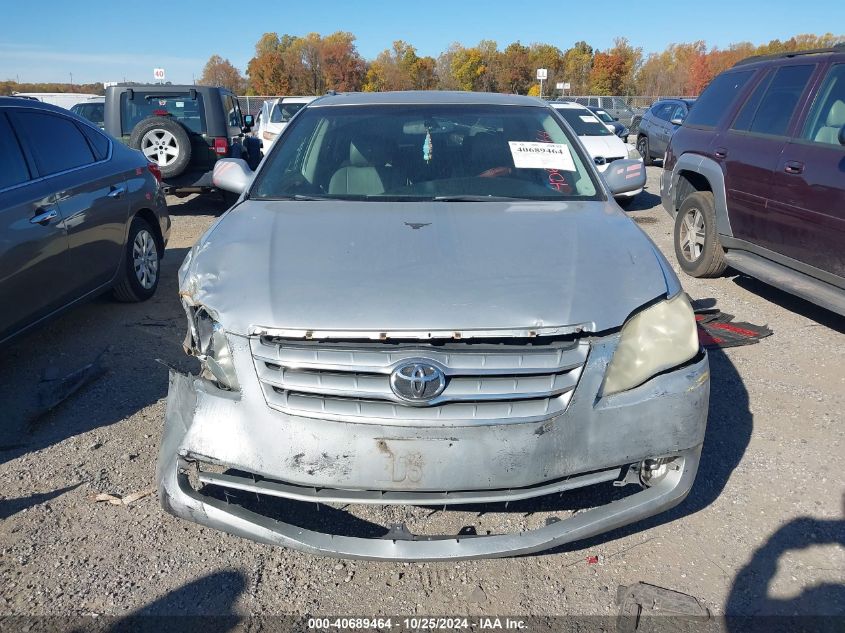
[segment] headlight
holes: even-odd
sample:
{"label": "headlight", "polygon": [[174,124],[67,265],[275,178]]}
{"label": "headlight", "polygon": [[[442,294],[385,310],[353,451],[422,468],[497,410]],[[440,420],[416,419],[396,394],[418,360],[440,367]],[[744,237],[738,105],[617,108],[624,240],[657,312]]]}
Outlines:
{"label": "headlight", "polygon": [[619,344],[607,369],[602,395],[617,393],[638,386],[656,374],[686,362],[695,356],[700,349],[694,313],[686,294],[681,293],[672,299],[663,301],[644,310],[628,320],[621,331]]}
{"label": "headlight", "polygon": [[639,160],[643,158],[636,147],[632,145],[628,145],[628,159],[635,159]]}
{"label": "headlight", "polygon": [[222,326],[209,315],[203,307],[194,311],[193,335],[194,339],[194,355],[199,359],[203,366],[204,373],[210,373],[212,378],[224,389],[235,390],[239,388],[231,352],[225,332]]}

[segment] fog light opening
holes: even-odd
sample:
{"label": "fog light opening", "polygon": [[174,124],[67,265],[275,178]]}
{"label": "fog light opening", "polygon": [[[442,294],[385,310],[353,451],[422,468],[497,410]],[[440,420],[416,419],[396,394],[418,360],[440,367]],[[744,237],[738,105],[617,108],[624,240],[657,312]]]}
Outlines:
{"label": "fog light opening", "polygon": [[671,470],[676,470],[678,466],[672,462],[676,461],[676,457],[661,457],[663,458],[647,459],[642,461],[639,466],[640,483],[645,487],[652,487],[662,481]]}

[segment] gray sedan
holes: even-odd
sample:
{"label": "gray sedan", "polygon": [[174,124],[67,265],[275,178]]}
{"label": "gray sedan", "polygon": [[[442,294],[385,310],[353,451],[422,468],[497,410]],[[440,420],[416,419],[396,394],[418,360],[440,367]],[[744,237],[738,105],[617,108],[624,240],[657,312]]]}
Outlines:
{"label": "gray sedan", "polygon": [[111,289],[119,301],[141,301],[153,296],[159,281],[159,265],[170,230],[170,220],[160,184],[160,172],[141,153],[118,144],[88,121],[61,108],[19,98],[0,98],[0,285],[0,343],[84,299]]}
{"label": "gray sedan", "polygon": [[[334,556],[408,560],[449,559],[525,554],[601,533],[670,508],[686,496],[696,474],[707,417],[709,390],[708,360],[698,341],[692,308],[668,262],[614,201],[614,196],[643,187],[646,173],[640,160],[619,159],[601,175],[568,124],[546,102],[526,97],[474,93],[408,92],[325,96],[309,104],[290,122],[254,175],[243,160],[223,159],[214,168],[214,185],[241,194],[240,201],[192,248],[180,270],[180,292],[187,318],[186,349],[201,361],[198,376],[172,372],[157,473],[161,504],[179,517],[263,542]],[[482,520],[469,527],[448,510],[473,503],[494,510],[509,502],[559,503],[561,493],[578,489],[593,500],[594,508],[570,516],[554,514],[544,526],[488,534]],[[404,523],[417,505],[443,507],[444,528]],[[366,525],[356,516],[362,506],[377,506],[382,518]],[[312,504],[330,505],[328,520],[308,522]]]}

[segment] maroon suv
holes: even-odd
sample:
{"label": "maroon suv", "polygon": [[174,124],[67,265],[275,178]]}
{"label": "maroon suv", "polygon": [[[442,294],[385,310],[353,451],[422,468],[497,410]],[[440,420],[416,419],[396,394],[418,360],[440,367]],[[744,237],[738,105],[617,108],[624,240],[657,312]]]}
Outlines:
{"label": "maroon suv", "polygon": [[661,196],[664,207],[675,219],[674,238],[677,260],[684,271],[695,277],[718,276],[729,266],[845,316],[845,45],[834,48],[746,59],[713,79],[668,145],[661,180]]}

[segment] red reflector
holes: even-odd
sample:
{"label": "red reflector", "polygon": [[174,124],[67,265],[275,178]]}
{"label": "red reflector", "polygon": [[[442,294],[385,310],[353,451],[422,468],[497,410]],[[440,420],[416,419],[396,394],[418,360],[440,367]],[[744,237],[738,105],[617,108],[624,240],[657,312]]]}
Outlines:
{"label": "red reflector", "polygon": [[153,174],[157,181],[160,183],[162,179],[161,171],[159,165],[152,163],[148,163],[147,167],[150,173]]}
{"label": "red reflector", "polygon": [[228,138],[214,138],[213,145],[215,153],[225,156],[228,152]]}

